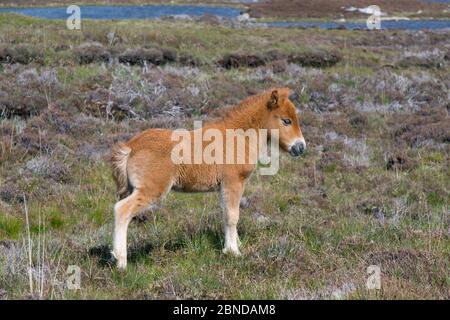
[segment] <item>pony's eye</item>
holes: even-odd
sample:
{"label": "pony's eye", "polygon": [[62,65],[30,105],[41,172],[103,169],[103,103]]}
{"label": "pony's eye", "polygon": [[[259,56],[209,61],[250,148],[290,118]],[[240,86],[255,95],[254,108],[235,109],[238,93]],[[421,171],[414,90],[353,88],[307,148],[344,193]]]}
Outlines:
{"label": "pony's eye", "polygon": [[290,125],[291,124],[291,120],[289,119],[282,119],[283,124],[286,126]]}

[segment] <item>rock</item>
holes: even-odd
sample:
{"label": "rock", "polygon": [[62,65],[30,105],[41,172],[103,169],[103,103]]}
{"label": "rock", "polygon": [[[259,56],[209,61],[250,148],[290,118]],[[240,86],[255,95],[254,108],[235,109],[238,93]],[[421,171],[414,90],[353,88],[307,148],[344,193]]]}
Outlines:
{"label": "rock", "polygon": [[250,18],[249,14],[248,13],[244,13],[242,14],[237,17],[236,18],[237,21],[242,22],[248,21]]}

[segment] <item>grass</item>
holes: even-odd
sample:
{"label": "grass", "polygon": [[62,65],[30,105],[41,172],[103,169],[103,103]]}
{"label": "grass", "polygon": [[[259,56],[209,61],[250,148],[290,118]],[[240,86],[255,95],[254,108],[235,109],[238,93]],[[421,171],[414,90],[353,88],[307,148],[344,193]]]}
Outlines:
{"label": "grass", "polygon": [[[407,53],[422,53],[448,47],[448,34],[426,31],[419,36],[399,31],[370,32],[341,30],[259,29],[233,28],[202,23],[134,21],[104,22],[86,21],[81,32],[68,31],[62,23],[0,13],[0,47],[14,48],[16,56],[23,54],[19,45],[25,46],[27,55],[42,46],[45,51],[20,64],[0,63],[0,94],[0,133],[0,288],[6,292],[3,298],[94,299],[171,299],[175,298],[214,299],[336,299],[448,299],[450,247],[449,234],[448,97],[450,82],[444,49],[431,56],[443,63],[443,68],[396,64]],[[164,201],[129,227],[129,265],[126,273],[119,273],[110,262],[111,238],[113,223],[114,185],[104,158],[112,144],[150,126],[191,127],[193,122],[258,91],[274,86],[289,86],[299,94],[296,103],[301,110],[301,125],[309,148],[299,161],[282,155],[279,174],[268,177],[252,175],[244,195],[249,202],[242,207],[239,228],[243,256],[238,258],[222,255],[223,235],[218,194],[192,194],[170,193]],[[116,58],[128,48],[174,48],[178,61],[156,66],[151,64],[128,66],[118,62]],[[279,61],[270,61],[257,68],[242,66],[226,70],[217,65],[220,58],[229,53],[260,54],[264,57],[273,48],[287,56]],[[315,52],[322,59],[322,52],[337,52],[341,58],[335,65],[324,67],[305,67],[289,62],[289,55]],[[81,44],[97,42],[113,56],[112,61],[81,64],[76,50]],[[367,268],[377,264],[382,270],[382,289],[366,290]],[[66,270],[72,264],[81,268],[81,290],[69,290],[66,284]],[[181,61],[182,55],[190,55],[203,62],[194,66]],[[23,193],[27,197],[30,237],[28,242]],[[32,283],[41,283],[30,290],[28,269],[31,246]],[[106,36],[113,31],[113,42]],[[402,108],[391,109],[396,102]]]}

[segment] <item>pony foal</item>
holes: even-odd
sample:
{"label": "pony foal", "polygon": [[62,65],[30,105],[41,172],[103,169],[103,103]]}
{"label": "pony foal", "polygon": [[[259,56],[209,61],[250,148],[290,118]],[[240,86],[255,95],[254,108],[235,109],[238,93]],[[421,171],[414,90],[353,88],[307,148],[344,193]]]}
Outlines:
{"label": "pony foal", "polygon": [[[148,129],[138,134],[126,143],[118,143],[113,147],[110,160],[113,176],[117,186],[117,195],[120,200],[114,206],[115,225],[112,256],[117,260],[118,268],[125,269],[127,262],[127,231],[129,223],[133,217],[172,190],[186,192],[220,191],[223,209],[225,240],[223,252],[239,255],[237,227],[239,216],[239,205],[246,181],[256,167],[255,163],[249,161],[252,152],[259,154],[259,149],[250,143],[249,139],[245,139],[244,150],[234,148],[234,154],[244,153],[245,162],[207,163],[198,163],[174,162],[173,148],[177,145],[173,138],[174,130],[158,129]],[[290,91],[286,88],[278,88],[247,98],[237,106],[228,110],[220,120],[207,123],[199,130],[213,129],[225,135],[225,131],[232,129],[239,130],[269,130],[266,140],[277,139],[281,148],[295,158],[302,154],[306,146],[299,124],[295,107],[289,98]],[[219,148],[224,154],[231,151],[225,148]],[[196,133],[196,129],[187,133],[193,137]],[[203,142],[201,149],[206,150],[207,144]]]}

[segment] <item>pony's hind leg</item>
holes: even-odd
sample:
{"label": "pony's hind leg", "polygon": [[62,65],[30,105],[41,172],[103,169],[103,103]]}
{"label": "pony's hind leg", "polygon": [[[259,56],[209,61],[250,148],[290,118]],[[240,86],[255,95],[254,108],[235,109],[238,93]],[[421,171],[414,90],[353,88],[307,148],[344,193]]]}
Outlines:
{"label": "pony's hind leg", "polygon": [[116,203],[114,207],[115,224],[113,246],[112,254],[117,261],[117,265],[119,269],[125,269],[127,262],[127,232],[128,226],[132,218],[156,200],[156,197],[152,197],[151,195],[147,194],[141,190],[135,189],[132,194]]}

